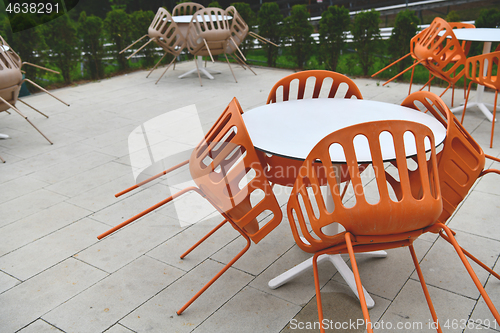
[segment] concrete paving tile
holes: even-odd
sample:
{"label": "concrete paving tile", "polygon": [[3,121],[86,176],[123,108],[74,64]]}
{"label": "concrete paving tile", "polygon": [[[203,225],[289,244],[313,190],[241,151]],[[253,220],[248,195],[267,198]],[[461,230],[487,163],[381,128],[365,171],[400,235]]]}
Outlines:
{"label": "concrete paving tile", "polygon": [[[482,296],[481,296],[478,301],[476,306],[470,317],[474,322],[498,331],[500,331],[500,324],[496,321],[489,308],[484,300]],[[500,281],[493,276],[490,276],[485,286],[485,290],[497,310],[500,309]],[[498,273],[499,271],[499,267],[498,262],[495,266],[494,271]]]}
{"label": "concrete paving tile", "polygon": [[[425,280],[427,284],[471,298],[479,298],[479,293],[468,273],[452,245],[447,242],[443,239],[439,239],[432,247],[422,260],[420,264]],[[457,231],[456,238],[461,247],[465,249],[488,266],[493,267],[500,254],[498,241],[493,240]],[[480,281],[484,284],[489,274],[473,261],[469,260],[470,263]],[[418,281],[418,276],[415,271],[411,277]]]}
{"label": "concrete paving tile", "polygon": [[75,196],[92,189],[100,185],[111,181],[129,172],[130,171],[129,167],[113,162],[109,162],[96,167],[87,171],[78,174],[49,186],[46,189],[71,197]]}
{"label": "concrete paving tile", "polygon": [[224,219],[219,215],[189,227],[170,238],[165,242],[148,252],[147,255],[151,257],[183,270],[188,271],[195,267],[214,253],[218,251],[228,243],[234,240],[239,234],[227,223],[211,236],[207,239],[188,255],[184,259],[180,259],[180,256],[222,221]]}
{"label": "concrete paving tile", "polygon": [[111,273],[128,264],[165,241],[183,229],[178,225],[167,225],[163,216],[154,213],[130,225],[116,233],[97,242],[97,236],[110,228],[106,226],[100,231],[89,234],[97,243],[87,248],[75,255],[79,259],[103,270]]}
{"label": "concrete paving tile", "polygon": [[34,179],[31,175],[17,178],[13,180],[0,184],[0,202],[6,202],[13,199],[29,193],[40,189],[48,185],[48,183]]}
{"label": "concrete paving tile", "polygon": [[[210,215],[218,211],[204,198],[197,193],[191,192],[177,198],[170,203],[158,209],[158,213],[166,216],[172,218],[179,220],[182,226],[186,226],[197,223],[201,223]],[[175,188],[170,190],[174,192]]]}
{"label": "concrete paving tile", "polygon": [[32,323],[28,326],[17,332],[21,333],[57,333],[64,332],[59,329],[55,327],[40,319],[39,319]]}
{"label": "concrete paving tile", "polygon": [[10,252],[49,234],[74,222],[83,218],[92,212],[64,202],[61,202],[46,209],[42,210],[37,213],[21,219],[15,222],[0,228],[0,256]]}
{"label": "concrete paving tile", "polygon": [[115,158],[111,156],[97,152],[90,152],[67,161],[39,170],[30,175],[30,177],[52,184],[59,182],[68,178],[84,172],[102,165],[111,161]]}
{"label": "concrete paving tile", "polygon": [[[105,208],[92,215],[92,218],[112,226],[117,225],[165,199],[171,195],[168,187],[158,183],[155,183],[148,187],[136,189],[129,196],[113,205]],[[170,218],[163,215],[168,223],[178,223],[177,219]],[[110,193],[110,195],[114,195],[116,193]],[[119,189],[124,191],[124,188]],[[133,184],[130,182],[129,186]]]}
{"label": "concrete paving tile", "polygon": [[[253,275],[257,275],[264,271],[265,269],[286,252],[295,244],[290,228],[287,224],[282,223],[257,244],[252,244],[248,252],[235,263],[233,267],[240,269]],[[246,243],[243,237],[239,237],[212,256],[213,259],[224,263],[229,262],[238,252],[245,247]]]}
{"label": "concrete paving tile", "polygon": [[456,231],[462,231],[473,234],[496,240],[500,240],[500,226],[493,222],[497,220],[498,213],[500,212],[500,204],[497,195],[481,192],[473,191],[463,203],[453,218],[448,224],[450,228]]}
{"label": "concrete paving tile", "polygon": [[[339,331],[353,333],[358,332],[360,333],[365,332],[365,323],[359,301],[353,294],[349,287],[345,285],[331,281],[322,288],[321,297],[323,310],[325,329],[328,331]],[[290,333],[298,330],[302,333],[307,333],[318,332],[319,328],[319,321],[316,296],[315,295],[289,323],[281,333]],[[370,319],[373,323],[377,322],[390,304],[389,300],[374,296],[375,307],[369,310]]]}
{"label": "concrete paving tile", "polygon": [[[394,328],[398,325],[409,325],[410,329],[402,329],[397,331],[402,332],[436,332],[436,329],[432,328],[433,321],[422,290],[420,283],[414,280],[409,280],[402,289],[382,317],[380,322],[384,321],[387,324],[391,323]],[[449,325],[454,320],[468,319],[471,312],[475,305],[476,301],[432,286],[428,286],[429,292],[438,318],[443,331],[450,332],[462,332],[463,329],[453,329],[453,327],[445,325],[448,321]],[[384,333],[384,330],[379,331]]]}
{"label": "concrete paving tile", "polygon": [[112,326],[119,320],[128,314],[181,276],[182,271],[147,257],[142,256],[114,274],[100,281],[76,296],[42,316],[43,319],[64,331],[95,332],[101,332]]}
{"label": "concrete paving tile", "polygon": [[[500,177],[496,174],[489,174],[491,175],[486,175],[482,177],[478,182],[475,188],[475,191],[483,192],[497,195],[498,197],[500,194]],[[489,165],[485,165],[485,169],[487,168],[500,169],[500,163],[496,162]]]}
{"label": "concrete paving tile", "polygon": [[[107,226],[99,222],[86,218],[83,219],[44,237],[12,252],[0,257],[0,269],[5,272],[23,281],[39,273],[73,255],[82,249],[91,245],[97,241],[95,235],[105,231]],[[30,261],[22,260],[25,258],[37,258],[37,261]]]}
{"label": "concrete paving tile", "polygon": [[65,200],[68,197],[43,189],[42,189],[29,193],[12,200],[0,204],[0,216],[4,216],[0,221],[0,227],[7,225],[32,214],[38,213],[47,208]]}
{"label": "concrete paving tile", "polygon": [[0,271],[0,294],[9,289],[21,283],[21,281],[17,279],[12,276]]}
{"label": "concrete paving tile", "polygon": [[154,332],[164,332],[168,326],[169,332],[190,332],[211,315],[251,281],[252,277],[241,271],[231,268],[227,271],[209,288],[179,316],[175,313],[224,266],[209,259],[186,274],[121,320],[120,323],[134,331],[141,332],[147,331]]}
{"label": "concrete paving tile", "polygon": [[[406,282],[409,276],[415,269],[408,247],[387,250],[387,258],[376,258],[370,257],[369,252],[365,255],[361,254],[356,254],[356,259],[360,273],[362,283],[366,290],[372,295],[376,295],[388,299],[394,299]],[[417,239],[414,243],[416,254],[420,261],[432,244],[428,242]],[[336,274],[333,279],[337,282],[345,283],[340,275]],[[345,260],[348,260],[348,256],[345,254]]]}
{"label": "concrete paving tile", "polygon": [[116,324],[104,332],[109,333],[132,333],[135,332],[131,330],[120,324]]}
{"label": "concrete paving tile", "polygon": [[[271,289],[268,284],[270,280],[285,272],[295,266],[312,257],[312,255],[303,251],[297,246],[293,246],[290,250],[274,262],[263,272],[256,277],[250,284],[250,286],[290,302],[301,306],[305,306],[315,294],[314,277],[312,266],[311,269],[296,277],[292,280],[276,289]],[[323,287],[337,272],[336,268],[329,261],[325,261],[318,264],[320,285]]]}
{"label": "concrete paving tile", "polygon": [[220,308],[211,316],[192,332],[233,332],[236,328],[238,332],[276,332],[287,324],[300,309],[300,307],[251,287],[246,287]]}
{"label": "concrete paving tile", "polygon": [[99,211],[107,207],[117,203],[117,202],[126,198],[133,194],[133,192],[126,193],[118,198],[115,197],[115,194],[129,187],[133,184],[133,178],[131,174],[127,174],[118,178],[75,196],[67,200],[68,203],[72,203],[80,207],[91,210],[94,212]]}
{"label": "concrete paving tile", "polygon": [[22,328],[31,323],[39,317],[73,297],[105,277],[107,274],[82,262],[70,258],[48,270],[45,271],[29,280],[14,287],[5,292],[0,295],[0,303],[4,305],[0,309],[0,326],[4,332],[13,332]]}

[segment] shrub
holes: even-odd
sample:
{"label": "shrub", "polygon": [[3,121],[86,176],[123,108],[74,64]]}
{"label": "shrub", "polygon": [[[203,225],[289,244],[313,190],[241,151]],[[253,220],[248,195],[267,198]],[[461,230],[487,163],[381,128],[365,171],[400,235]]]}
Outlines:
{"label": "shrub", "polygon": [[[151,11],[144,11],[140,10],[134,12],[130,15],[131,25],[131,36],[134,41],[140,38],[148,33],[148,29],[156,14]],[[152,67],[155,63],[155,48],[156,44],[152,42],[139,52],[144,55],[144,60],[143,64],[147,67]],[[134,46],[140,47],[142,44],[139,43]],[[145,38],[142,42],[149,40],[149,38]]]}
{"label": "shrub", "polygon": [[[413,11],[405,10],[397,14],[391,36],[389,40],[389,51],[395,60],[396,59],[400,58],[410,52],[410,41],[416,34],[418,30],[419,19],[418,18]],[[399,73],[410,64],[411,58],[407,58],[397,64]]]}
{"label": "shrub", "polygon": [[90,77],[95,80],[104,77],[104,71],[102,61],[104,54],[103,41],[102,43],[103,23],[99,17],[92,15],[87,17],[86,12],[82,11],[79,18],[78,25],[77,34],[80,39],[80,43],[83,54],[84,53],[83,57],[87,61],[83,63],[85,67],[90,73]]}
{"label": "shrub", "polygon": [[335,71],[337,67],[338,62],[342,49],[344,49],[346,36],[345,31],[350,31],[350,19],[349,10],[343,7],[340,7],[336,6],[330,6],[322,15],[319,25],[321,59],[324,61],[326,68]]}
{"label": "shrub", "polygon": [[55,19],[48,21],[41,26],[44,34],[46,43],[50,50],[50,54],[49,56],[60,70],[65,83],[67,84],[71,83],[71,72],[80,58],[78,46],[78,40],[76,34],[76,29],[74,23],[69,19],[68,15],[62,15]]}
{"label": "shrub", "polygon": [[[283,22],[283,17],[280,12],[278,4],[274,2],[263,3],[258,13],[259,34],[263,37],[271,41],[276,44],[279,44],[281,39],[283,27],[280,23]],[[267,56],[267,63],[269,67],[276,67],[276,63],[278,55],[278,48],[272,45],[265,43],[261,43],[264,50]]]}
{"label": "shrub", "polygon": [[214,2],[209,3],[207,7],[209,7],[222,8],[222,6],[216,1],[212,1]]}
{"label": "shrub", "polygon": [[[241,2],[240,2],[230,4],[234,6],[243,19],[248,25],[250,30],[256,23],[257,19],[255,14],[252,10],[249,4]],[[239,47],[245,56],[248,52],[248,50],[252,48],[253,38],[246,38],[239,46]]]}
{"label": "shrub", "polygon": [[447,22],[460,22],[461,20],[460,16],[456,11],[452,10],[447,14],[446,18],[445,18]]}
{"label": "shrub", "polygon": [[290,55],[300,69],[303,69],[308,59],[309,59],[313,52],[314,41],[311,35],[313,33],[314,29],[309,20],[310,16],[306,5],[294,5],[291,11],[291,15],[284,20],[285,30],[285,35],[287,36],[287,40],[291,43],[290,50]]}
{"label": "shrub", "polygon": [[500,27],[500,10],[496,8],[493,8],[489,9],[482,9],[479,14],[479,17],[477,18],[475,22],[475,26],[478,28],[495,28]]}
{"label": "shrub", "polygon": [[360,12],[355,17],[353,26],[351,30],[353,37],[353,45],[356,50],[356,54],[364,75],[367,76],[369,72],[370,68],[373,64],[375,59],[375,53],[378,48],[378,42],[380,38],[380,31],[379,27],[380,19],[380,12],[373,10],[370,11]]}
{"label": "shrub", "polygon": [[130,29],[131,23],[128,14],[124,10],[120,9],[113,9],[112,11],[108,12],[104,21],[104,29],[112,42],[114,43],[114,47],[113,51],[114,56],[118,61],[118,65],[121,70],[129,68],[128,62],[125,57],[125,53],[119,54],[120,51],[127,46],[130,41]]}

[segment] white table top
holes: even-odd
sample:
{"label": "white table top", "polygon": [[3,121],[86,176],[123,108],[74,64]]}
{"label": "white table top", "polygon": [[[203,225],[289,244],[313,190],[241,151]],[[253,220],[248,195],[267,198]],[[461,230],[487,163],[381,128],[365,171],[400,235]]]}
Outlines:
{"label": "white table top", "polygon": [[[439,121],[432,117],[419,111],[394,104],[365,100],[331,98],[311,99],[295,100],[264,105],[248,111],[243,114],[244,121],[254,146],[261,151],[290,158],[304,160],[315,145],[327,135],[337,130],[359,123],[382,120],[408,120],[423,124],[430,128],[434,134],[436,147],[444,141],[446,134],[446,130]],[[384,160],[392,160],[394,156],[392,137],[388,133],[387,137],[381,137],[381,143]],[[357,144],[355,139],[356,150],[359,162],[371,162],[371,156],[368,150],[362,152],[362,148],[367,145],[362,143]],[[332,161],[340,163],[345,162],[343,153],[336,154],[332,149],[331,152]],[[415,145],[405,145],[408,157],[415,154]],[[412,139],[405,137],[405,142]]]}
{"label": "white table top", "polygon": [[[175,23],[190,23],[192,19],[193,15],[181,15],[179,16],[174,16],[172,17]],[[217,17],[214,15],[204,15],[204,16],[205,21],[209,21],[211,20],[215,21],[218,20],[222,20],[222,18],[220,15]],[[229,20],[232,19],[232,16],[225,16],[225,19]]]}
{"label": "white table top", "polygon": [[468,28],[466,29],[454,29],[453,31],[458,40],[472,41],[485,42],[500,42],[500,28]]}

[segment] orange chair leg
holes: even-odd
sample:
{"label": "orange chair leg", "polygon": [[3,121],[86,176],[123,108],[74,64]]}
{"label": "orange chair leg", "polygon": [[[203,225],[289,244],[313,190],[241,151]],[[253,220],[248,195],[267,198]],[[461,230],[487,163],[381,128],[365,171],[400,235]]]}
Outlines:
{"label": "orange chair leg", "polygon": [[442,229],[444,229],[451,242],[465,267],[483,298],[497,322],[500,322],[500,315],[496,309],[493,303],[486,292],[466,258],[463,252],[458,243],[452,234],[451,230],[445,225],[441,223],[439,223]]}
{"label": "orange chair leg", "polygon": [[490,144],[490,148],[492,148],[493,144],[494,129],[495,125],[495,121],[496,113],[497,103],[498,91],[495,91],[494,109],[493,110],[492,128],[491,135]]}
{"label": "orange chair leg", "polygon": [[251,243],[250,238],[238,227],[230,221],[234,228],[246,239],[247,243],[244,249],[233,258],[229,263],[225,265],[223,269],[218,273],[201,289],[182,307],[177,311],[177,315],[181,315],[184,310],[188,307],[207,289],[225,272],[247,251],[250,247]]}
{"label": "orange chair leg", "polygon": [[414,66],[412,69],[412,70],[410,82],[409,86],[409,90],[408,95],[412,94],[411,93],[411,91],[413,79],[415,68]]}
{"label": "orange chair leg", "polygon": [[364,292],[363,290],[358,268],[355,257],[351,241],[351,235],[348,231],[345,235],[346,244],[349,254],[351,265],[355,279],[357,289],[362,310],[365,321],[366,328],[368,333],[373,333],[373,330],[366,303]]}
{"label": "orange chair leg", "polygon": [[472,82],[471,80],[468,86],[467,94],[465,100],[464,106],[464,110],[462,114],[461,120],[461,124],[463,124],[465,114],[467,106],[467,103],[469,98]]}
{"label": "orange chair leg", "polygon": [[433,305],[422,273],[416,254],[414,250],[413,245],[410,245],[409,248],[414,264],[415,268],[416,268],[423,291],[429,308],[433,319],[434,323],[437,323],[437,332],[442,333],[442,331]]}
{"label": "orange chair leg", "polygon": [[314,279],[316,295],[317,303],[318,319],[319,317],[320,329],[321,333],[325,332],[323,325],[323,312],[321,298],[321,293],[319,281],[319,274],[317,264],[317,259],[321,253],[316,253],[313,257],[313,265]]}
{"label": "orange chair leg", "polygon": [[225,224],[226,223],[229,221],[226,219],[223,221],[208,233],[195,244],[180,256],[181,260],[182,259],[186,256],[202,243]]}

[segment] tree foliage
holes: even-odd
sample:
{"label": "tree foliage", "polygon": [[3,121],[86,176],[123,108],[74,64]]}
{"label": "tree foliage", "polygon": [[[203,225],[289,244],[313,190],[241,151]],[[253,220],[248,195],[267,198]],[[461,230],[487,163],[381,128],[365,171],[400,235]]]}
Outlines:
{"label": "tree foliage", "polygon": [[114,42],[113,51],[114,56],[118,60],[119,70],[127,69],[129,65],[124,53],[120,54],[119,52],[126,47],[131,40],[130,37],[130,30],[131,24],[129,16],[123,9],[115,9],[107,13],[106,18],[104,21],[104,28],[110,40]]}
{"label": "tree foliage", "polygon": [[380,37],[380,31],[379,27],[380,19],[380,12],[373,10],[358,13],[355,17],[351,32],[353,36],[353,45],[356,50],[356,55],[362,69],[363,75],[367,76],[370,68],[373,64],[375,60],[375,52],[377,51]]}
{"label": "tree foliage", "polygon": [[290,50],[290,55],[300,69],[303,69],[313,52],[314,40],[310,35],[315,31],[309,20],[310,16],[306,5],[294,5],[291,11],[291,15],[284,20],[285,29],[288,43],[291,43]]}
{"label": "tree foliage", "polygon": [[[259,35],[271,41],[276,44],[280,43],[283,30],[283,26],[279,23],[283,22],[283,17],[280,12],[278,4],[274,2],[263,3],[258,13]],[[268,66],[272,67],[276,67],[276,62],[278,55],[278,48],[272,45],[266,43],[262,43],[262,46],[266,53]]]}
{"label": "tree foliage", "polygon": [[50,48],[50,54],[49,56],[60,70],[66,84],[71,82],[71,72],[79,58],[78,43],[76,32],[75,24],[71,21],[67,15],[62,15],[55,19],[49,21],[42,25],[41,25],[47,46]]}
{"label": "tree foliage", "polygon": [[[246,22],[249,27],[250,32],[253,26],[257,23],[257,18],[255,14],[252,10],[249,4],[242,2],[238,2],[230,4],[235,7],[237,11],[241,16],[244,21]],[[240,45],[239,47],[244,54],[246,55],[251,47],[253,42],[253,38],[246,38]]]}
{"label": "tree foliage", "polygon": [[78,22],[77,34],[80,40],[80,45],[86,61],[85,66],[86,70],[89,72],[92,79],[99,79],[104,77],[104,74],[102,60],[104,55],[104,51],[102,38],[103,24],[102,19],[93,15],[89,16],[83,11],[80,15]]}
{"label": "tree foliage", "polygon": [[[140,10],[134,12],[130,14],[131,28],[131,37],[133,41],[138,39],[145,35],[148,31],[148,29],[156,14],[151,11],[144,11]],[[145,48],[141,50],[141,54],[144,55],[144,65],[147,67],[152,67],[155,63],[155,58],[154,51],[156,45],[154,42],[150,42]]]}
{"label": "tree foliage", "polygon": [[489,9],[482,9],[480,12],[479,16],[476,20],[474,25],[478,28],[495,28],[500,27],[500,10],[496,8],[493,8]]}
{"label": "tree foliage", "polygon": [[350,19],[349,10],[343,7],[340,7],[336,6],[331,6],[323,13],[319,23],[320,45],[321,57],[325,64],[326,68],[335,71],[338,63],[338,60],[342,50],[344,49],[346,34],[345,32],[350,30]]}
{"label": "tree foliage", "polygon": [[[397,14],[391,36],[389,40],[389,51],[395,60],[396,59],[400,58],[410,52],[410,41],[416,34],[418,30],[419,19],[413,11],[405,10]],[[406,58],[398,63],[398,71],[401,72],[404,68],[408,66],[410,59]]]}

